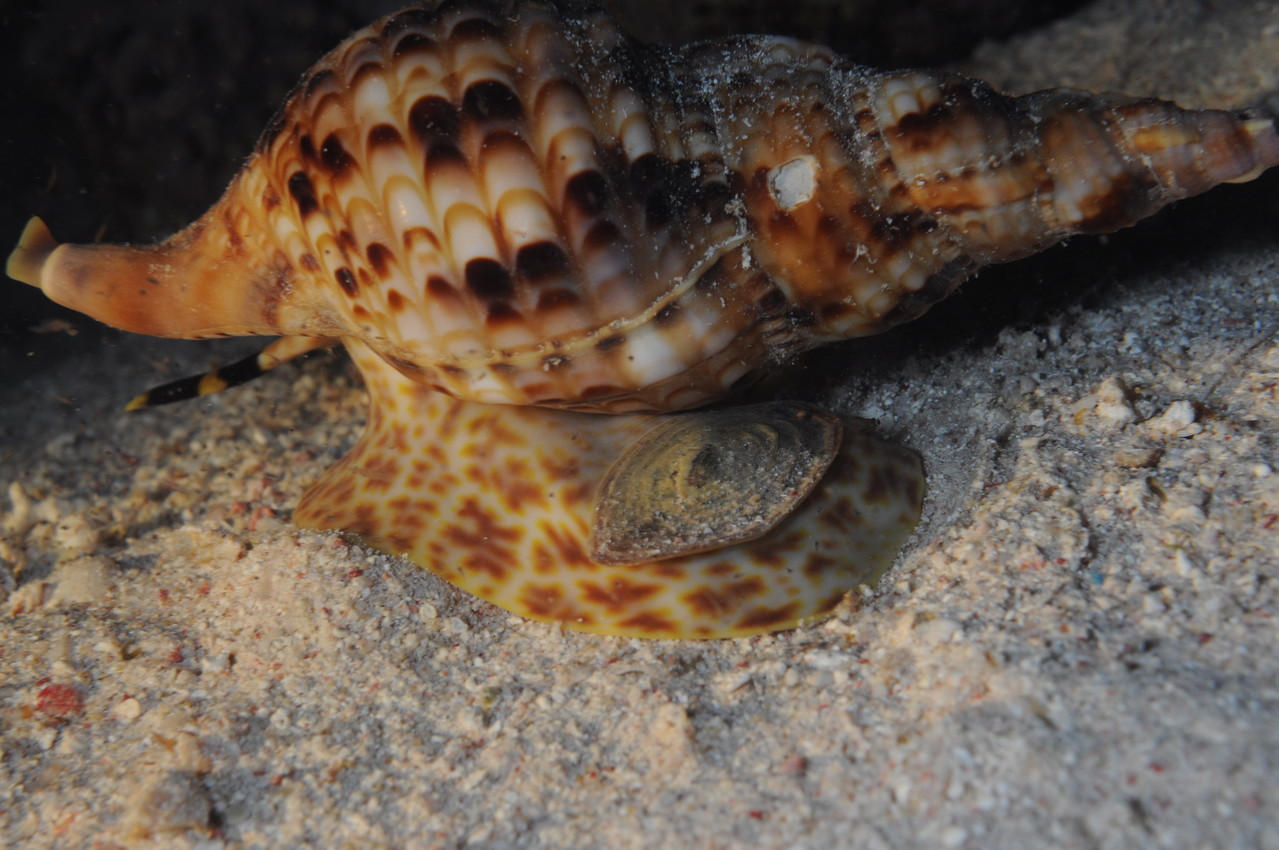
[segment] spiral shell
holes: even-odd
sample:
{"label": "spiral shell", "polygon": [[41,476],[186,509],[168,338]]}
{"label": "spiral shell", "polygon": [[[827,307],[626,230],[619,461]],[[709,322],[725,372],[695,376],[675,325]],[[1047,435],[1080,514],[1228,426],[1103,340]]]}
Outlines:
{"label": "spiral shell", "polygon": [[[353,36],[316,64],[265,132],[253,157],[212,212],[157,250],[66,246],[20,266],[54,298],[132,330],[182,336],[253,333],[360,338],[410,379],[467,400],[604,411],[682,409],[722,396],[767,366],[823,342],[876,332],[921,313],[977,267],[1026,255],[1072,234],[1115,230],[1181,197],[1255,174],[1279,160],[1274,118],[1267,112],[1182,111],[1170,103],[1054,91],[1011,99],[958,75],[919,71],[878,73],[845,62],[823,48],[783,38],[738,38],[675,49],[638,46],[602,11],[573,3],[448,0],[395,13]],[[151,281],[147,298],[135,297],[134,280]]]}
{"label": "spiral shell", "polygon": [[[283,335],[264,355],[170,392],[175,398],[225,387],[329,340],[344,340],[374,391],[369,431],[349,457],[306,495],[295,516],[302,525],[355,529],[376,545],[402,552],[488,599],[540,618],[584,624],[593,614],[583,575],[604,567],[586,555],[578,577],[568,567],[553,592],[544,550],[501,546],[484,529],[556,540],[562,562],[573,563],[591,536],[590,518],[520,520],[511,493],[592,491],[608,464],[565,465],[592,440],[616,455],[652,421],[571,419],[525,406],[616,414],[683,410],[723,397],[799,352],[829,341],[874,333],[921,314],[978,267],[1030,254],[1073,234],[1111,231],[1221,182],[1247,180],[1279,162],[1279,134],[1269,109],[1187,111],[1167,102],[1059,90],[1012,99],[960,75],[923,71],[875,72],[792,38],[746,37],[673,48],[639,45],[599,9],[567,0],[443,0],[405,9],[358,32],[320,61],[289,98],[222,199],[201,220],[157,247],[61,245],[34,219],[6,266],[11,276],[39,286],[53,299],[127,330],[168,336]],[[697,581],[670,578],[665,586],[683,593],[653,628],[610,625],[623,633],[707,636],[792,623],[832,606],[830,585],[819,582],[753,622],[722,564]],[[797,527],[822,536],[821,505],[870,504],[884,489],[851,472],[804,501],[778,486],[755,498],[802,513]],[[789,518],[761,538],[729,547],[763,584],[810,568],[804,546],[781,532]],[[476,473],[478,491],[463,482],[466,458],[441,455],[440,444],[497,457],[513,444],[537,454],[518,429],[549,439],[541,468],[513,462],[520,475]],[[898,520],[918,512],[920,474],[898,464],[891,512]],[[720,625],[676,626],[707,593],[719,600]],[[496,548],[539,575],[528,580],[508,561],[483,582],[456,563],[492,564]],[[450,443],[441,436],[459,420],[488,436]],[[539,604],[514,601],[505,590],[532,582]],[[470,406],[478,401],[522,406],[502,413]],[[870,561],[892,551],[889,533]],[[585,497],[564,510],[591,512]]]}

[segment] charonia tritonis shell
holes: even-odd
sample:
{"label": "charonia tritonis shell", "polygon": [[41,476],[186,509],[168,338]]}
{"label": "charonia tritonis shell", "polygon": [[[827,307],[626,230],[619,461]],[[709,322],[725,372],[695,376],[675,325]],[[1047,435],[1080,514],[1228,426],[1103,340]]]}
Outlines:
{"label": "charonia tritonis shell", "polygon": [[[122,329],[163,336],[280,335],[264,353],[233,368],[142,397],[134,406],[216,390],[318,346],[343,341],[370,387],[370,420],[360,443],[304,495],[293,517],[303,527],[345,529],[514,612],[592,632],[659,637],[728,637],[787,627],[830,611],[846,591],[881,574],[917,519],[923,484],[918,459],[846,421],[815,443],[793,438],[792,418],[824,416],[801,406],[761,407],[730,416],[734,429],[801,470],[748,489],[751,464],[688,461],[730,432],[712,416],[704,427],[669,428],[658,418],[720,400],[798,353],[830,341],[871,334],[916,317],[979,267],[1032,254],[1073,234],[1109,232],[1222,182],[1247,180],[1279,162],[1279,139],[1272,110],[1183,110],[1165,101],[1057,90],[1010,98],[959,74],[917,70],[876,72],[793,38],[741,37],[675,48],[637,44],[602,10],[572,1],[448,0],[412,7],[377,21],[340,44],[302,79],[220,201],[196,223],[155,247],[61,244],[34,218],[7,263],[9,276],[40,287],[50,298]],[[668,445],[678,475],[733,493],[766,518],[745,534],[643,525],[659,512],[705,525],[713,512],[695,500],[670,511],[684,479],[662,491],[635,451],[645,434]],[[602,481],[634,482],[601,500]],[[615,535],[633,554],[614,552]]]}

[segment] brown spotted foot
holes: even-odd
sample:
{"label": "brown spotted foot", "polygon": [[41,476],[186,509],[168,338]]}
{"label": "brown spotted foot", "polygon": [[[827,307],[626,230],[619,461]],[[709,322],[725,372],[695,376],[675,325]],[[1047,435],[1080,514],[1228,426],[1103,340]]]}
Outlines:
{"label": "brown spotted foot", "polygon": [[300,527],[347,530],[375,548],[410,559],[465,590],[516,614],[586,632],[653,638],[711,638],[744,636],[792,627],[829,613],[847,592],[882,576],[918,520],[923,490],[922,468],[915,453],[884,443],[856,425],[847,423],[828,471],[797,506],[761,536],[708,551],[633,564],[601,564],[591,555],[597,492],[611,465],[660,419],[650,415],[607,416],[465,402],[428,390],[403,377],[360,343],[348,345],[370,388],[371,414],[365,434],[353,450],[306,493],[293,518]]}

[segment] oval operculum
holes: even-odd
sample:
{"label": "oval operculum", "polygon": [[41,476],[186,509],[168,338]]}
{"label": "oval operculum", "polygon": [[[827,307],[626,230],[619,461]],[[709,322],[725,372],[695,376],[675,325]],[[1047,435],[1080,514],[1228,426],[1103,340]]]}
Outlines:
{"label": "oval operculum", "polygon": [[591,558],[600,563],[614,565],[637,564],[710,550],[761,537],[797,508],[820,481],[839,451],[843,431],[839,417],[802,402],[782,401],[741,407],[696,411],[664,417],[616,460],[603,479],[595,505]]}

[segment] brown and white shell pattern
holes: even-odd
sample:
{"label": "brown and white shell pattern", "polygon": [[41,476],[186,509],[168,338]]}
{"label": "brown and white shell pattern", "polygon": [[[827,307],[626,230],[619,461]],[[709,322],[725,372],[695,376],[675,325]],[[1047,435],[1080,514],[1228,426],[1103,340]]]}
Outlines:
{"label": "brown and white shell pattern", "polygon": [[[531,3],[466,2],[402,11],[347,42],[313,70],[261,143],[263,206],[278,198],[287,214],[273,217],[274,234],[292,264],[338,284],[328,304],[342,329],[353,329],[407,376],[470,400],[610,410],[685,408],[722,395],[765,365],[825,341],[872,333],[920,313],[978,266],[1025,255],[1075,233],[1113,230],[1176,198],[1258,167],[1244,127],[1230,114],[1200,114],[1190,123],[1172,105],[1155,101],[1103,102],[1066,92],[1010,100],[971,80],[927,72],[875,73],[844,63],[824,48],[781,38],[743,38],[670,52],[635,45],[599,10]],[[1184,157],[1191,140],[1222,149],[1205,162]]]}
{"label": "brown and white shell pattern", "polygon": [[357,33],[316,64],[268,128],[254,156],[212,213],[148,256],[142,274],[176,299],[198,292],[203,299],[189,307],[106,288],[130,263],[126,257],[68,252],[50,258],[45,291],[122,327],[171,336],[254,333],[360,338],[413,380],[468,400],[607,411],[683,409],[724,395],[761,369],[822,342],[871,333],[918,315],[978,266],[1026,255],[1072,234],[1118,229],[1180,197],[1253,175],[1279,159],[1273,115],[1181,110],[1171,103],[1055,91],[1011,99],[958,75],[919,71],[879,73],[847,63],[824,48],[784,38],[739,38],[676,49],[639,46],[599,9],[572,3],[448,0],[406,9]]}

